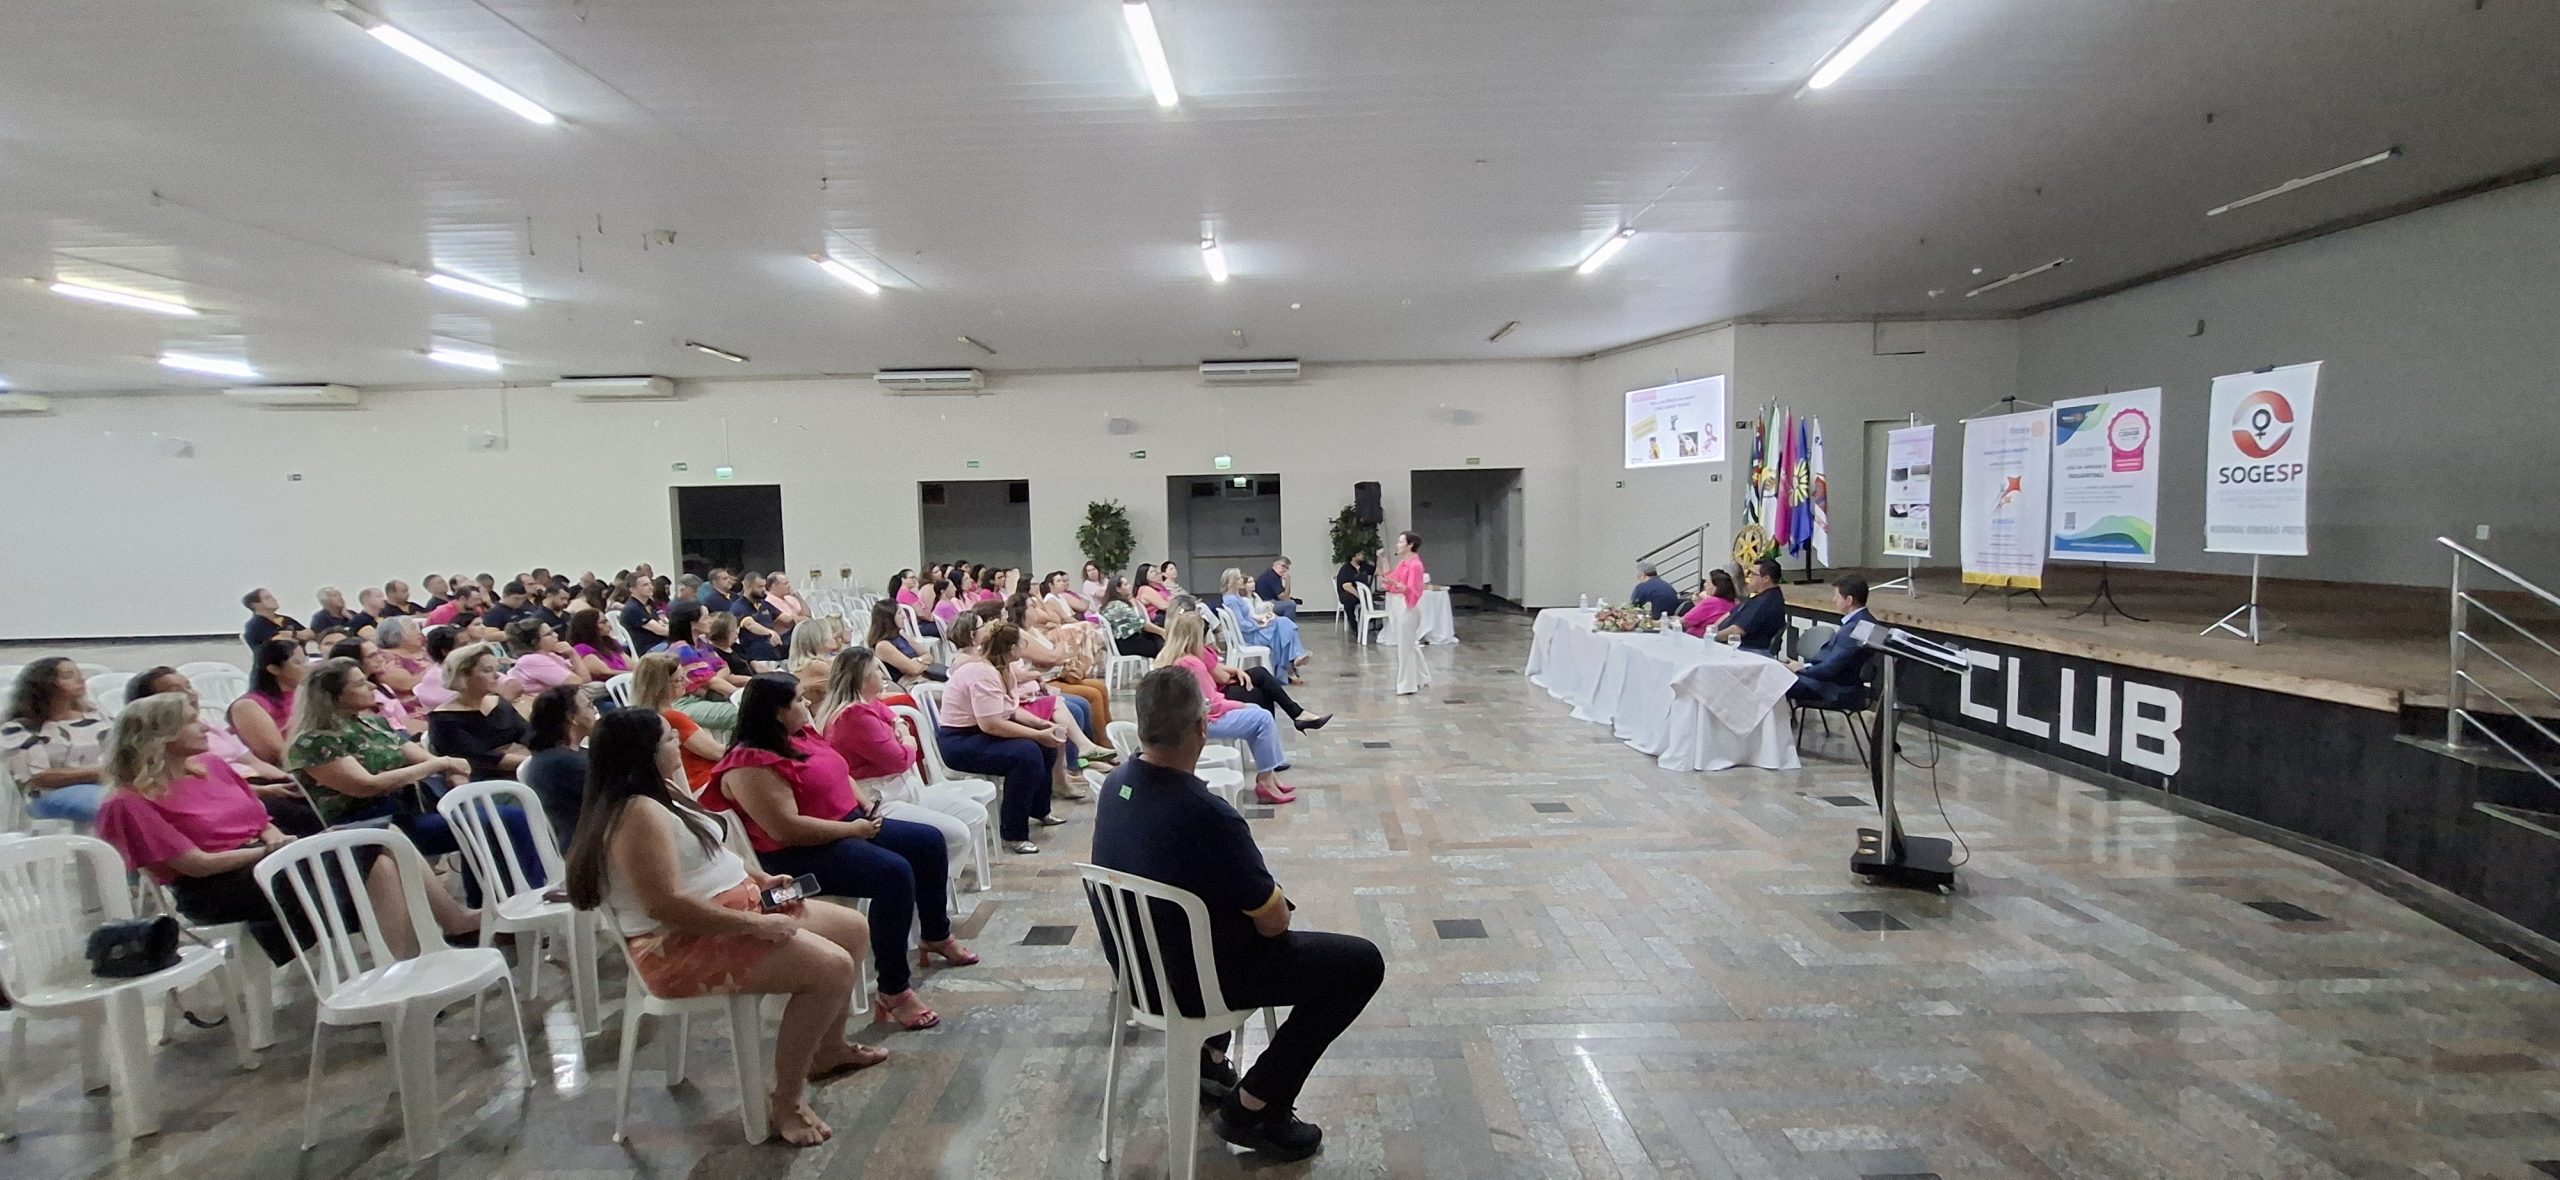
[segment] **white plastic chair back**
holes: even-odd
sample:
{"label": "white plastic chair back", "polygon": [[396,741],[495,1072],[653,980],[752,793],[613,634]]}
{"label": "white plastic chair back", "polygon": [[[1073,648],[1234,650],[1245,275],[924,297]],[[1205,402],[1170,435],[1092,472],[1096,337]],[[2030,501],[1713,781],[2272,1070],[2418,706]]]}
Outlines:
{"label": "white plastic chair back", "polygon": [[929,714],[921,708],[901,705],[891,705],[892,714],[916,727],[919,747],[927,772],[927,781],[936,783],[950,781],[954,776],[945,763],[939,748],[937,730]]}
{"label": "white plastic chair back", "polygon": [[606,621],[616,639],[626,654],[635,654],[642,650],[635,645],[635,638],[622,622],[618,611],[607,613]]}
{"label": "white plastic chair back", "polygon": [[939,708],[945,687],[941,682],[926,681],[911,686],[908,691],[929,718],[938,724]]}
{"label": "white plastic chair back", "polygon": [[0,841],[0,949],[0,992],[24,997],[46,983],[72,982],[88,978],[85,943],[96,922],[86,911],[95,902],[104,920],[124,920],[134,916],[130,892],[125,886],[123,861],[113,847],[91,836],[67,835],[34,836]]}
{"label": "white plastic chair back", "polygon": [[[542,887],[531,883],[530,869],[540,869],[542,881],[555,886],[565,881],[565,864],[541,801],[532,789],[511,779],[474,782],[452,790],[437,802],[437,812],[446,820],[471,871],[480,882],[488,905]],[[532,834],[538,865],[526,865],[505,824],[500,808],[507,803],[518,806]]]}
{"label": "white plastic chair back", "polygon": [[178,671],[189,680],[198,695],[201,707],[200,714],[209,724],[220,724],[226,720],[228,707],[247,693],[250,685],[248,675],[236,666],[215,662],[199,662],[181,666]]}
{"label": "white plastic chair back", "polygon": [[618,707],[630,708],[635,674],[626,672],[614,675],[605,682],[605,687],[608,698]]}
{"label": "white plastic chair back", "polygon": [[25,807],[26,803],[22,790],[4,768],[0,768],[0,839],[10,834],[24,832],[30,823]]}
{"label": "white plastic chair back", "polygon": [[1177,995],[1162,949],[1169,935],[1159,925],[1155,902],[1176,906],[1185,920],[1195,979],[1203,1007],[1201,1020],[1217,1020],[1233,1011],[1223,997],[1209,940],[1207,908],[1196,895],[1143,877],[1084,863],[1078,865],[1085,891],[1104,917],[1099,933],[1118,961],[1114,979],[1128,1000],[1134,1017],[1146,1027],[1165,1029],[1167,1010]]}
{"label": "white plastic chair back", "polygon": [[1152,663],[1146,657],[1133,655],[1114,655],[1106,666],[1105,676],[1107,693],[1114,697],[1134,693],[1138,682],[1152,671]]}
{"label": "white plastic chair back", "polygon": [[921,647],[923,640],[918,613],[914,605],[901,602],[897,607],[900,631],[910,642]]}
{"label": "white plastic chair back", "polygon": [[1106,740],[1119,756],[1124,764],[1138,755],[1140,748],[1139,729],[1135,722],[1114,719],[1106,728]]}
{"label": "white plastic chair back", "polygon": [[125,705],[125,695],[134,673],[107,672],[89,676],[86,682],[89,698],[102,714],[111,720],[120,714]]}
{"label": "white plastic chair back", "polygon": [[[341,828],[296,840],[256,863],[252,873],[281,920],[288,912],[288,897],[309,917],[317,941],[297,956],[316,999],[325,1003],[345,984],[368,971],[400,961],[383,934],[383,923],[367,889],[357,850],[377,846],[393,859],[412,928],[424,940],[432,940],[438,928],[424,894],[432,876],[427,862],[403,832],[387,828]],[[333,879],[344,879],[344,891],[332,887]]]}

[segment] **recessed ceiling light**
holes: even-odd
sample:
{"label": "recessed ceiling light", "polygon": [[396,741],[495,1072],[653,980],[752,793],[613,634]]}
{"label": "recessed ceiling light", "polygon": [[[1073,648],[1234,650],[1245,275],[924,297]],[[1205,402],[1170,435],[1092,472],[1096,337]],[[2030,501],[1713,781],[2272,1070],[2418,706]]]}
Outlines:
{"label": "recessed ceiling light", "polygon": [[249,380],[259,379],[260,373],[242,360],[178,352],[164,352],[158,359],[158,363],[165,368]]}
{"label": "recessed ceiling light", "polygon": [[2213,217],[2360,169],[2388,161],[2401,155],[2400,149],[2395,146],[2360,159],[2310,175],[2291,179],[2275,187],[2208,210],[2206,216]]}
{"label": "recessed ceiling light", "polygon": [[425,281],[431,285],[447,291],[516,308],[526,307],[529,303],[528,297],[516,292],[440,272],[430,272],[425,277]]}
{"label": "recessed ceiling light", "polygon": [[1215,282],[1225,282],[1229,277],[1228,265],[1222,248],[1214,238],[1204,238],[1201,242],[1202,259],[1208,276]]}
{"label": "recessed ceiling light", "polygon": [[1174,84],[1165,50],[1148,4],[1141,0],[1124,0],[1122,11],[1148,82],[1160,107],[1172,108],[1179,104],[1179,96]]}
{"label": "recessed ceiling light", "polygon": [[878,295],[881,291],[880,285],[844,263],[831,257],[820,255],[814,258],[823,271],[842,282],[869,295]]}
{"label": "recessed ceiling light", "polygon": [[1576,268],[1576,274],[1587,275],[1600,269],[1625,247],[1635,234],[1635,230],[1631,227],[1620,229],[1593,248],[1580,262]]}
{"label": "recessed ceiling light", "polygon": [[1992,282],[1968,291],[1966,297],[1971,298],[1992,290],[2045,273],[2070,263],[2072,258],[2062,257],[2028,269],[2013,273]]}
{"label": "recessed ceiling light", "polygon": [[200,314],[196,309],[176,302],[68,281],[55,281],[47,288],[54,293],[73,298],[175,317],[193,317]]}
{"label": "recessed ceiling light", "polygon": [[1821,63],[1806,84],[1809,90],[1822,90],[1834,84],[1927,5],[1928,0],[1895,0],[1892,4],[1862,28]]}
{"label": "recessed ceiling light", "polygon": [[502,362],[493,354],[447,346],[436,346],[427,352],[428,359],[445,365],[493,373],[502,371]]}
{"label": "recessed ceiling light", "polygon": [[684,346],[702,353],[735,363],[746,363],[749,357],[700,342],[688,340],[684,342]]}
{"label": "recessed ceiling light", "polygon": [[1289,306],[1290,310],[1295,311],[1302,309],[1302,303],[1296,302],[1292,302]]}
{"label": "recessed ceiling light", "polygon": [[1974,275],[1980,275],[1984,272],[1984,268],[1979,266],[1971,268],[1971,273]]}
{"label": "recessed ceiling light", "polygon": [[371,37],[418,63],[528,121],[542,126],[559,122],[554,113],[495,80],[371,14],[339,0],[329,0],[326,6],[365,30]]}

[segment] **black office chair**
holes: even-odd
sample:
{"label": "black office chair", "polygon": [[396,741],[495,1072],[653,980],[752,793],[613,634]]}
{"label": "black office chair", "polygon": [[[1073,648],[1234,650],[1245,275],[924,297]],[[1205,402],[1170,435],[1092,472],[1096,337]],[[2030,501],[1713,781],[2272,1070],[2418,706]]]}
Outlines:
{"label": "black office chair", "polygon": [[1878,701],[1878,659],[1872,652],[1861,664],[1859,679],[1860,691],[1855,704],[1838,704],[1789,698],[1797,748],[1801,752],[1804,734],[1802,719],[1807,714],[1815,714],[1820,720],[1827,737],[1830,733],[1828,717],[1834,714],[1844,716],[1862,764],[1872,769],[1873,759],[1867,736]]}

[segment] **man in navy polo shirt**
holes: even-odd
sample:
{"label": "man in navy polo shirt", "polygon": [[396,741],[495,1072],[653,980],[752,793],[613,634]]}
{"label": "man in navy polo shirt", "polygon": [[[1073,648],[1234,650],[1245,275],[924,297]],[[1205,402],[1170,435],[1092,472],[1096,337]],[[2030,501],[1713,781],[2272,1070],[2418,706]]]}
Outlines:
{"label": "man in navy polo shirt", "polygon": [[1290,574],[1293,563],[1284,555],[1275,560],[1272,565],[1258,575],[1255,581],[1255,594],[1271,605],[1275,616],[1293,618],[1297,617],[1298,603],[1291,594]]}
{"label": "man in navy polo shirt", "polygon": [[[1135,691],[1142,753],[1104,779],[1093,837],[1093,863],[1194,893],[1208,910],[1216,979],[1226,1002],[1236,1008],[1292,1006],[1292,1012],[1247,1074],[1239,1080],[1226,1055],[1229,1037],[1208,1041],[1200,1063],[1202,1098],[1217,1103],[1211,1126],[1223,1140],[1279,1160],[1303,1159],[1320,1149],[1321,1130],[1293,1115],[1298,1093],[1322,1052],[1356,1020],[1383,982],[1384,961],[1374,944],[1357,936],[1291,930],[1292,903],[1270,875],[1244,820],[1192,773],[1208,740],[1206,707],[1195,677],[1183,668],[1149,673]],[[1156,922],[1179,1011],[1201,1011],[1186,923],[1177,909],[1159,905]]]}

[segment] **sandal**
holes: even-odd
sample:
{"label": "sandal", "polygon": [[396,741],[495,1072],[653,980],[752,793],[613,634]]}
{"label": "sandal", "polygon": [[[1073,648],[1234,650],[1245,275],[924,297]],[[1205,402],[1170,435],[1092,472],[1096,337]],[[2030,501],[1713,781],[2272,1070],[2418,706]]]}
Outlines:
{"label": "sandal", "polygon": [[932,967],[931,957],[938,956],[949,966],[960,967],[978,964],[982,957],[952,939],[944,939],[941,944],[927,943],[920,945],[917,956],[917,967],[922,968]]}
{"label": "sandal", "polygon": [[872,1005],[872,1015],[876,1023],[895,1023],[907,1031],[920,1031],[937,1027],[942,1019],[934,1010],[918,1003],[916,1017],[901,1019],[894,1014],[903,1001],[914,998],[913,989],[893,996],[880,996],[875,998]]}
{"label": "sandal", "polygon": [[821,1070],[815,1070],[809,1076],[810,1082],[822,1082],[863,1070],[883,1063],[889,1059],[888,1051],[878,1047],[849,1042],[844,1046],[848,1054],[845,1060]]}
{"label": "sandal", "polygon": [[768,1124],[777,1138],[787,1145],[798,1148],[814,1147],[827,1141],[832,1135],[832,1128],[818,1118],[814,1110],[804,1101],[795,1104],[790,1116],[796,1120],[796,1125],[786,1126],[782,1120],[785,1116],[781,1104],[773,1104]]}
{"label": "sandal", "polygon": [[1092,751],[1080,753],[1080,757],[1086,762],[1103,762],[1115,765],[1119,763],[1121,757],[1118,750],[1112,747],[1098,747]]}

